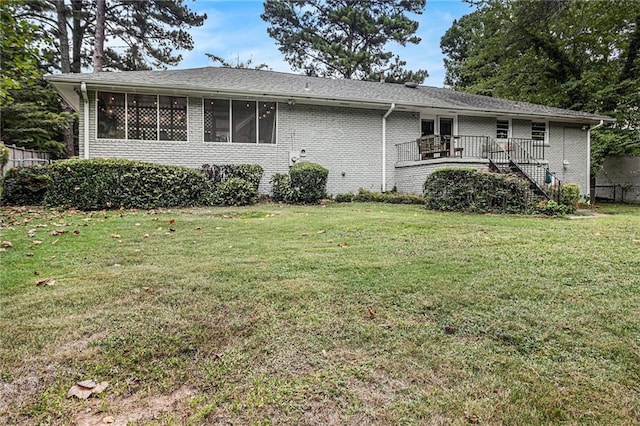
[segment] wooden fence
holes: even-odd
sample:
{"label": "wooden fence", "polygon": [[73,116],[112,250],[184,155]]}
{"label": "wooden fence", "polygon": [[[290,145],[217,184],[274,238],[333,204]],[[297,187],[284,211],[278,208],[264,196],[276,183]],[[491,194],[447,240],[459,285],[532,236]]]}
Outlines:
{"label": "wooden fence", "polygon": [[15,146],[16,145],[5,145],[9,150],[9,160],[5,166],[0,169],[0,176],[3,176],[11,168],[16,167],[29,166],[35,164],[46,164],[51,162],[51,154],[47,152],[33,150]]}

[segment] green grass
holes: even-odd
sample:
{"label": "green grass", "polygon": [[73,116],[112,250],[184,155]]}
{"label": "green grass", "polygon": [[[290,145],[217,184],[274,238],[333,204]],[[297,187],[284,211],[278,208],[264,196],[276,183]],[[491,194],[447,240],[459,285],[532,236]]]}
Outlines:
{"label": "green grass", "polygon": [[[13,243],[0,257],[0,402],[0,422],[69,424],[86,415],[98,422],[106,415],[143,424],[367,424],[556,424],[632,424],[640,422],[640,273],[640,207],[605,207],[609,216],[578,220],[510,216],[446,214],[426,211],[422,207],[365,203],[304,207],[269,205],[246,208],[82,213],[3,209],[1,239]],[[69,386],[88,377],[111,383],[105,393],[85,401],[64,398]],[[55,278],[54,286],[36,287],[37,279]],[[54,229],[69,231],[52,237]]]}

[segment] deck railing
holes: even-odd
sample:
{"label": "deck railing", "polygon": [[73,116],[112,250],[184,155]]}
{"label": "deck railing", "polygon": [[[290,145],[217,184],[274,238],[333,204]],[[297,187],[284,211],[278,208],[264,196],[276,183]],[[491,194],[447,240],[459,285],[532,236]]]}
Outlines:
{"label": "deck railing", "polygon": [[[420,148],[425,146],[419,142],[419,139],[408,142],[401,143],[396,145],[398,158],[397,162],[407,162],[434,159],[435,158],[449,157],[453,155],[464,158],[487,159],[492,151],[496,151],[497,146],[503,151],[513,152],[517,146],[517,152],[527,153],[528,157],[534,158],[538,160],[544,159],[544,144],[539,141],[521,138],[495,139],[485,136],[460,135],[446,138],[453,141],[453,147],[446,145],[442,151],[435,150],[426,152]],[[433,135],[434,137],[444,140],[444,136]]]}

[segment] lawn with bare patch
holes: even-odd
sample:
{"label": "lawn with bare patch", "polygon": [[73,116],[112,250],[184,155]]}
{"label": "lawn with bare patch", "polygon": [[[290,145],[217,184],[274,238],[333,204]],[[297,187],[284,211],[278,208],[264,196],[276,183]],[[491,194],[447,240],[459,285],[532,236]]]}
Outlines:
{"label": "lawn with bare patch", "polygon": [[[249,208],[140,211],[60,212],[36,209],[1,209],[0,241],[8,243],[0,256],[0,423],[45,424],[391,424],[463,424],[640,423],[640,314],[640,209],[626,206],[603,209],[607,216],[581,220],[429,212],[419,206],[356,204],[298,207],[268,204]],[[85,400],[65,397],[70,386],[87,379],[110,383],[106,390]]]}

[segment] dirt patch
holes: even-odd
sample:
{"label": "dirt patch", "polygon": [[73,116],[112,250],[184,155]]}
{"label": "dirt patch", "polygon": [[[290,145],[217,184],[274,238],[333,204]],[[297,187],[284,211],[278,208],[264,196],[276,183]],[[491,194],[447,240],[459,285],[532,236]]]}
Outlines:
{"label": "dirt patch", "polygon": [[26,400],[35,395],[41,385],[41,379],[35,376],[29,376],[17,379],[9,383],[0,382],[0,415],[10,406]]}
{"label": "dirt patch", "polygon": [[85,408],[85,412],[77,414],[74,418],[74,424],[78,426],[85,426],[104,425],[109,424],[115,426],[125,426],[132,423],[157,420],[164,415],[179,412],[181,403],[186,399],[197,394],[195,390],[186,386],[184,386],[168,395],[151,396],[147,398],[143,398],[138,395],[134,395],[128,398],[109,401],[109,409],[107,412],[101,411],[99,407],[103,404],[103,401],[97,400],[92,401],[91,405]]}

